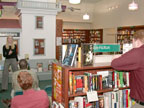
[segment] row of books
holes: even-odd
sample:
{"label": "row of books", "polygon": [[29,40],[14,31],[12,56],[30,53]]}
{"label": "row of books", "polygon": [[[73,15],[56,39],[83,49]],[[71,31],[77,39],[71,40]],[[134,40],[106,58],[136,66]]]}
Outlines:
{"label": "row of books", "polygon": [[69,103],[69,108],[130,108],[134,102],[133,100],[133,103],[131,99],[130,98],[129,93],[130,95],[130,90],[128,89],[124,89],[126,90],[121,90],[114,92],[115,91],[111,92],[104,93],[104,94],[99,96],[98,101],[92,102],[88,102],[88,100],[86,96],[83,96],[75,97],[74,100],[70,100]]}
{"label": "row of books", "polygon": [[136,32],[133,30],[129,31],[131,30],[120,30],[119,29],[118,34],[134,34]]}
{"label": "row of books", "polygon": [[129,72],[120,72],[114,71],[116,72],[108,71],[100,71],[98,72],[96,73],[98,74],[93,74],[89,72],[84,72],[84,74],[82,75],[75,75],[75,71],[73,74],[73,72],[69,72],[69,90],[71,95],[75,94],[80,92],[85,93],[89,91],[97,90],[101,90],[109,88],[116,88],[129,87]]}
{"label": "row of books", "polygon": [[63,43],[75,43],[84,42],[86,40],[83,38],[74,38],[76,39],[70,38],[63,38]]}
{"label": "row of books", "polygon": [[73,31],[63,31],[63,33],[75,33],[84,34],[86,32],[84,31],[75,31],[71,30]]}

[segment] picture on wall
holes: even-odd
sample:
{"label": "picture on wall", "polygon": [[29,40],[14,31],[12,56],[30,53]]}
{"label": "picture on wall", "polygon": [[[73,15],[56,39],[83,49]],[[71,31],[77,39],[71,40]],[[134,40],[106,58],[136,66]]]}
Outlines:
{"label": "picture on wall", "polygon": [[34,39],[34,55],[44,55],[45,53],[45,40],[43,39]]}

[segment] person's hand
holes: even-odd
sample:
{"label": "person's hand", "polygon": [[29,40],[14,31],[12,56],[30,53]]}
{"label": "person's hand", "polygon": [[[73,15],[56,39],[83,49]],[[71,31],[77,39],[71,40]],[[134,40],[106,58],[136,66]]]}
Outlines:
{"label": "person's hand", "polygon": [[118,58],[122,55],[114,55],[112,59],[113,60]]}
{"label": "person's hand", "polygon": [[12,50],[10,50],[9,53],[10,56],[12,54]]}

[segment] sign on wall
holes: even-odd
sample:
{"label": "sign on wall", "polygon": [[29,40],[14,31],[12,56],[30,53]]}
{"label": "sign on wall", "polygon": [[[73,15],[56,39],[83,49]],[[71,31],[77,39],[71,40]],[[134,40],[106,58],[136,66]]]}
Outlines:
{"label": "sign on wall", "polygon": [[20,33],[18,32],[0,32],[0,37],[6,37],[10,36],[15,37],[20,37]]}

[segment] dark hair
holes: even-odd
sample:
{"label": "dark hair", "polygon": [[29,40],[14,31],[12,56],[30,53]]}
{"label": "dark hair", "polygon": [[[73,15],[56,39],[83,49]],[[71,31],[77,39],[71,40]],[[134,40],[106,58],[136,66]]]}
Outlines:
{"label": "dark hair", "polygon": [[26,59],[21,59],[19,62],[20,69],[27,69],[28,67],[28,63],[27,63]]}
{"label": "dark hair", "polygon": [[143,44],[144,42],[144,29],[143,29],[136,31],[133,38],[136,40],[139,39]]}

